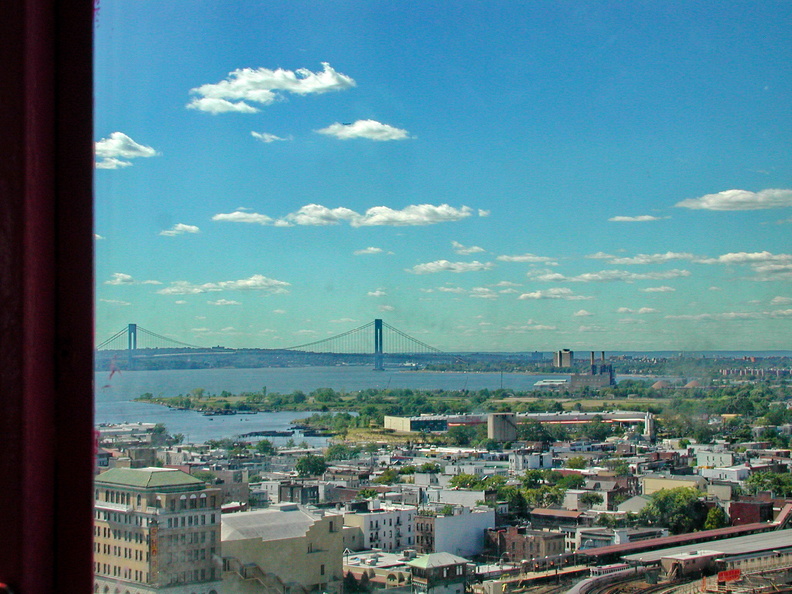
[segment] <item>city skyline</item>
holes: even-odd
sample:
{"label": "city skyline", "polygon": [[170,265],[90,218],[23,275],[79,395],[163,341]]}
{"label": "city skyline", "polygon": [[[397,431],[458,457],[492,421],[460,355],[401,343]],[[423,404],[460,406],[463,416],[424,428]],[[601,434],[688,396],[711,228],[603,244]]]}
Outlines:
{"label": "city skyline", "polygon": [[97,343],[132,321],[190,344],[275,348],[320,340],[379,317],[419,339],[446,351],[659,350],[788,350],[792,316],[792,186],[789,148],[792,53],[787,33],[792,7],[779,1],[755,5],[603,3],[429,3],[413,11],[398,4],[342,3],[128,3],[102,2],[96,20],[96,263]]}

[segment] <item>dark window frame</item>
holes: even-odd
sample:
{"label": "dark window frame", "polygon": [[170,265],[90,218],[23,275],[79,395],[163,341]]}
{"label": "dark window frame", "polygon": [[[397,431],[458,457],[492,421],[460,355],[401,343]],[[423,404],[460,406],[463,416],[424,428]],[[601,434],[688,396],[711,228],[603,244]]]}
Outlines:
{"label": "dark window frame", "polygon": [[92,483],[94,459],[93,420],[93,129],[93,98],[92,79],[94,2],[87,0],[7,0],[0,3],[0,137],[4,140],[0,169],[0,376],[3,392],[0,402],[0,473],[5,487],[0,490],[0,525],[4,526],[0,546],[0,580],[19,593],[92,590]]}

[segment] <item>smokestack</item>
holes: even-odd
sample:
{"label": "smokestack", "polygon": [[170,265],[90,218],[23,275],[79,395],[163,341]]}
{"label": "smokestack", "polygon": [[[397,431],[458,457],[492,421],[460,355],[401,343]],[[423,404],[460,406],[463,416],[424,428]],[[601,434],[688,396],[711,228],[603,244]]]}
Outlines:
{"label": "smokestack", "polygon": [[605,351],[602,351],[601,354],[601,359],[604,364],[606,360],[605,357]]}
{"label": "smokestack", "polygon": [[595,365],[595,352],[593,351],[591,351],[590,358],[590,363],[592,366]]}

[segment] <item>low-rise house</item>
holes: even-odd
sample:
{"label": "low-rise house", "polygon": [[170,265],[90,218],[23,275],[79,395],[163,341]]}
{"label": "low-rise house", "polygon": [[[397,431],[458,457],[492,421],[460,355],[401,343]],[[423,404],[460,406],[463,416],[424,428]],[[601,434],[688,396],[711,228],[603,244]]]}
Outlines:
{"label": "low-rise house", "polygon": [[565,539],[563,533],[557,532],[534,530],[526,527],[511,526],[504,528],[494,528],[486,531],[485,535],[488,551],[500,560],[507,561],[514,563],[526,560],[563,554],[565,550]]}
{"label": "low-rise house", "polygon": [[468,578],[468,560],[445,552],[422,555],[406,563],[411,568],[412,576],[413,592],[425,594],[465,594]]}
{"label": "low-rise house", "polygon": [[268,509],[224,515],[222,519],[221,540],[223,563],[223,579],[226,590],[241,594],[266,591],[284,594],[306,594],[317,591],[342,592],[343,520],[341,515],[323,514],[293,503],[276,505]]}
{"label": "low-rise house", "polygon": [[708,482],[703,476],[663,475],[649,474],[640,478],[641,486],[643,495],[650,495],[662,489],[671,489],[681,487],[689,487],[704,490]]}

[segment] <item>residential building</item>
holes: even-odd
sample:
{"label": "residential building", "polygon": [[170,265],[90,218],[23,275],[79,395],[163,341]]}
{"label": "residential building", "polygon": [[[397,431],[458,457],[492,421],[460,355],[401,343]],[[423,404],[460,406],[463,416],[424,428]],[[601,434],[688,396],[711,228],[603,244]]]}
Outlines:
{"label": "residential building", "polygon": [[223,576],[225,590],[240,594],[251,594],[261,592],[285,594],[307,594],[311,592],[341,592],[343,578],[342,561],[344,549],[342,515],[313,511],[294,503],[281,503],[267,509],[226,515],[222,520],[222,542]]}
{"label": "residential building", "polygon": [[220,543],[220,491],[180,470],[157,468],[134,469],[117,467],[100,475],[95,479],[94,550],[95,592],[133,591],[139,594],[151,594],[166,591],[170,594],[218,594],[221,584],[219,559]]}
{"label": "residential building", "polygon": [[514,562],[563,554],[565,550],[565,538],[563,533],[547,531],[533,530],[526,527],[514,526],[504,528],[490,529],[486,531],[485,536],[488,548],[497,558]]}
{"label": "residential building", "polygon": [[415,507],[395,504],[384,504],[377,500],[369,502],[369,511],[348,512],[344,514],[344,526],[359,527],[363,536],[363,549],[377,548],[389,552],[397,551],[413,547],[415,532],[414,528],[416,511]]}
{"label": "residential building", "polygon": [[468,574],[468,560],[445,552],[427,554],[405,563],[411,568],[413,592],[423,594],[463,594],[466,589]]}
{"label": "residential building", "polygon": [[450,513],[420,512],[415,518],[415,548],[418,553],[423,554],[438,552],[449,552],[453,554],[463,554],[467,556],[474,556],[480,554],[485,546],[485,531],[495,525],[495,509],[481,507],[473,509],[457,506]]}
{"label": "residential building", "polygon": [[509,453],[509,470],[513,472],[522,472],[531,469],[548,469],[553,467],[553,457],[552,453],[542,453],[528,452],[524,450],[516,450]]}

